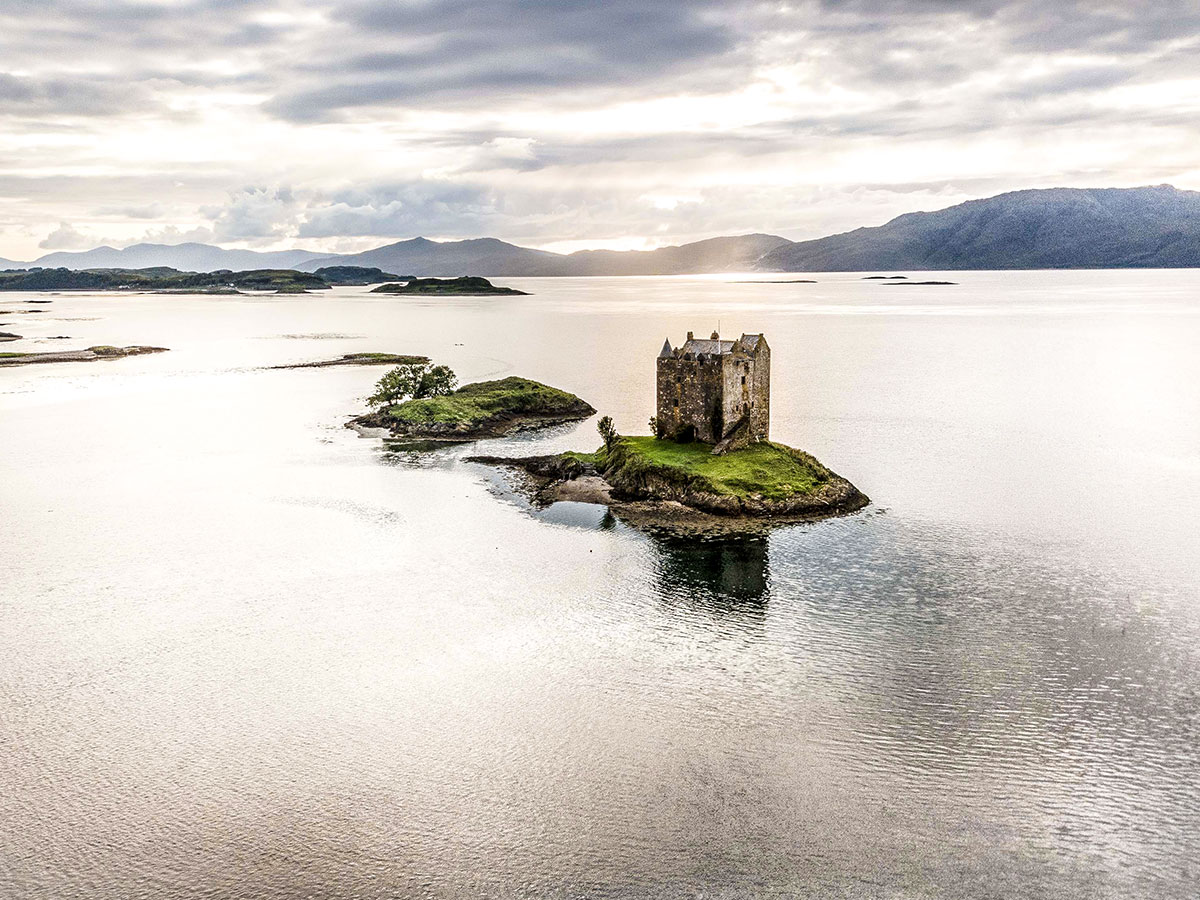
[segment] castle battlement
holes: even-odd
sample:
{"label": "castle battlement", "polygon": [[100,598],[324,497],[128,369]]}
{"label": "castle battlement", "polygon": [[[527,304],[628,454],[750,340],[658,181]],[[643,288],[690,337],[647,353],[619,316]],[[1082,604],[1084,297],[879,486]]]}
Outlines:
{"label": "castle battlement", "polygon": [[770,376],[770,349],[763,334],[744,334],[736,340],[722,340],[715,331],[709,339],[696,339],[690,331],[683,345],[674,349],[667,339],[657,359],[657,428],[659,437],[681,440],[692,439],[716,445],[719,452],[769,439]]}

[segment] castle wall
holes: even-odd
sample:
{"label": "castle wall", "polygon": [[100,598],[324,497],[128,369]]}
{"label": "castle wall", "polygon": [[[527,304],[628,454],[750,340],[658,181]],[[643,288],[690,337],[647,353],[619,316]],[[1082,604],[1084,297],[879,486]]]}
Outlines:
{"label": "castle wall", "polygon": [[748,426],[739,442],[744,443],[769,439],[769,352],[765,347],[753,357],[743,353],[734,353],[723,357],[723,416],[727,433],[743,418],[747,419]]}
{"label": "castle wall", "polygon": [[753,363],[745,356],[734,354],[723,356],[723,400],[724,418],[727,430],[733,428],[746,413],[751,399],[749,390]]}
{"label": "castle wall", "polygon": [[657,416],[660,435],[673,438],[683,425],[692,425],[695,429],[695,439],[714,444],[720,439],[725,423],[722,398],[724,393],[722,357],[706,357],[702,360],[672,357],[657,359]]}
{"label": "castle wall", "polygon": [[750,397],[752,401],[750,419],[751,440],[760,441],[770,440],[770,371],[771,365],[770,349],[762,339],[755,360],[751,368],[752,379],[748,379],[750,388]]}

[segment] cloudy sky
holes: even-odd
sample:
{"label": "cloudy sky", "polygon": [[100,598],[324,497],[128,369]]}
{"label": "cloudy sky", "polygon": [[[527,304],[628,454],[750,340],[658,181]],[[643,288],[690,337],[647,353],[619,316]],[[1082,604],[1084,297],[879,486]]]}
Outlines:
{"label": "cloudy sky", "polygon": [[415,235],[443,238],[490,236],[551,249],[650,247],[721,234],[767,231],[800,240],[1012,189],[1055,186],[1127,186],[1162,183],[1200,190],[1200,1],[1092,2],[1081,0],[833,0],[772,3],[698,0],[391,0],[142,0],[4,0],[0,5],[0,256],[15,260],[106,243],[195,240],[262,249],[356,250]]}

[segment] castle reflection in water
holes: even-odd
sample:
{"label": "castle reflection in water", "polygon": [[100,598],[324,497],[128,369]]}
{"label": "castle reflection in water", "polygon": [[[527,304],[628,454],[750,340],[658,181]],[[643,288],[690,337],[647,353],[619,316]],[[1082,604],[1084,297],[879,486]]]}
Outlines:
{"label": "castle reflection in water", "polygon": [[724,536],[719,538],[701,539],[690,537],[655,535],[653,540],[658,556],[657,575],[664,599],[682,599],[720,611],[755,613],[765,613],[769,576],[768,541],[766,535],[744,536]]}

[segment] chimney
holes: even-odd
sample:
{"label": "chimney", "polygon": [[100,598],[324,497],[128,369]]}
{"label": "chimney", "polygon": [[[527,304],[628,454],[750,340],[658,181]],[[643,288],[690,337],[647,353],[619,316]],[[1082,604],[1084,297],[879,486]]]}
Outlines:
{"label": "chimney", "polygon": [[690,341],[694,339],[694,336],[692,331],[688,331],[687,334],[687,340]]}
{"label": "chimney", "polygon": [[720,339],[719,338],[719,334],[717,331],[713,331],[710,339],[715,341]]}

